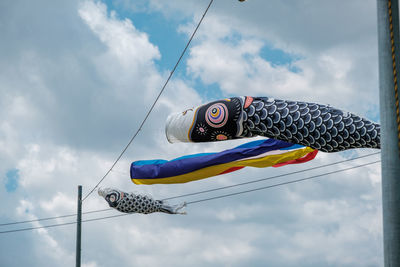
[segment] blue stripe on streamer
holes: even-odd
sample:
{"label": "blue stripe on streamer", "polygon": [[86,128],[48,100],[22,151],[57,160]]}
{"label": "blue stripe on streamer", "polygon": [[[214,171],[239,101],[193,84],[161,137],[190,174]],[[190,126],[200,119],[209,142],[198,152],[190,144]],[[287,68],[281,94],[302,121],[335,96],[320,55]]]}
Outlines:
{"label": "blue stripe on streamer", "polygon": [[[135,166],[149,165],[156,164],[163,164],[169,161],[161,159],[157,159],[153,160],[142,160],[136,161],[134,162]],[[216,154],[214,153],[199,153],[197,154],[187,155],[171,160],[170,161],[174,161],[183,159],[196,157],[209,155]]]}
{"label": "blue stripe on streamer", "polygon": [[247,143],[234,148],[217,153],[204,153],[185,156],[170,161],[162,160],[146,160],[136,161],[131,164],[130,175],[131,173],[131,179],[142,179],[163,178],[180,175],[211,166],[231,162],[257,156],[264,153],[274,150],[284,150],[296,148],[299,146],[279,140],[271,139],[267,139],[265,140],[259,140]]}
{"label": "blue stripe on streamer", "polygon": [[249,148],[258,146],[265,142],[267,140],[255,140],[257,141],[248,142],[238,146],[235,148]]}
{"label": "blue stripe on streamer", "polygon": [[133,163],[137,166],[149,165],[153,165],[162,164],[168,162],[167,160],[157,159],[155,160],[144,160],[136,161]]}
{"label": "blue stripe on streamer", "polygon": [[[264,140],[257,140],[255,141],[249,142],[238,146],[235,148],[247,148],[256,147],[260,145],[266,141]],[[280,150],[286,150],[302,148],[305,146],[297,144],[291,144],[293,145],[285,148],[280,148]]]}
{"label": "blue stripe on streamer", "polygon": [[305,146],[297,144],[293,144],[291,147],[283,148],[280,149],[283,150],[297,149],[305,147]]}
{"label": "blue stripe on streamer", "polygon": [[204,156],[215,154],[216,153],[199,153],[197,154],[187,155],[171,160],[172,161],[184,159],[191,158],[195,157]]}

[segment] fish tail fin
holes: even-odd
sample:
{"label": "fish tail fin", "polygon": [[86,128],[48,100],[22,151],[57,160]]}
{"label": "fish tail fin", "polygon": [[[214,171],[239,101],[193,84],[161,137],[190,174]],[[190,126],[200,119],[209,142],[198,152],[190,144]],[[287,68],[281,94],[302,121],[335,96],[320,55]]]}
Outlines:
{"label": "fish tail fin", "polygon": [[187,214],[186,211],[179,211],[182,209],[185,207],[186,207],[187,203],[185,202],[183,202],[183,203],[175,205],[169,205],[165,203],[164,202],[160,208],[161,211],[166,213],[173,214],[178,214],[185,215]]}

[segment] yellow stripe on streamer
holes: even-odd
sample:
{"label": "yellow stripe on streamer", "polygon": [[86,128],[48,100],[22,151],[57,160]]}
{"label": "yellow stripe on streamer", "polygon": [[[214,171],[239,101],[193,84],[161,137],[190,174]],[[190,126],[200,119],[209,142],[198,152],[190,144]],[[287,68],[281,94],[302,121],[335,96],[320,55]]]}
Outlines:
{"label": "yellow stripe on streamer", "polygon": [[274,165],[292,160],[298,159],[303,157],[309,153],[315,150],[309,147],[304,148],[273,155],[268,155],[260,158],[244,159],[246,160],[237,161],[211,166],[204,168],[188,173],[176,176],[166,177],[167,178],[132,179],[132,182],[136,184],[144,184],[148,185],[155,184],[165,184],[184,183],[198,180],[218,175],[233,167],[244,167],[248,166],[261,168],[274,166]]}

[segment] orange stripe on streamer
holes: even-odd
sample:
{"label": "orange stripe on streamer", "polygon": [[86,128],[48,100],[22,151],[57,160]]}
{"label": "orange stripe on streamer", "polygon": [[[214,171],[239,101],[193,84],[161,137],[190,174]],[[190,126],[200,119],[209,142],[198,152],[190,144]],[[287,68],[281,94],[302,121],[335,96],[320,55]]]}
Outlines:
{"label": "orange stripe on streamer", "polygon": [[316,156],[318,152],[318,150],[314,150],[303,157],[301,158],[292,160],[274,165],[271,167],[279,167],[290,164],[298,164],[306,162],[314,159]]}

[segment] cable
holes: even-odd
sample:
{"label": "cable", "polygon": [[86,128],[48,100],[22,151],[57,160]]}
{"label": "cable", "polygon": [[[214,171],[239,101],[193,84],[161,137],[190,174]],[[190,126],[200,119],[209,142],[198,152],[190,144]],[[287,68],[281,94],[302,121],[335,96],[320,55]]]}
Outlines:
{"label": "cable", "polygon": [[1,231],[0,234],[10,233],[17,232],[32,230],[46,228],[56,227],[66,225],[76,224],[76,222],[68,222],[70,223],[66,223],[50,225],[38,227],[25,228],[12,230],[5,231]]}
{"label": "cable", "polygon": [[[5,226],[18,224],[35,222],[49,220],[63,218],[76,216],[77,215],[76,213],[74,214],[64,215],[52,217],[42,218],[32,220],[20,221],[15,222],[5,223],[0,224],[0,226]],[[87,214],[101,212],[105,211],[114,210],[111,208],[107,208],[109,209],[96,210],[92,211],[84,212],[81,214]]]}
{"label": "cable", "polygon": [[125,147],[111,167],[96,185],[82,200],[82,202],[90,195],[93,193],[93,192],[108,175],[126,151],[135,138],[141,130],[144,124],[148,118],[153,109],[160,97],[177,67],[185,53],[191,42],[199,27],[213,2],[213,0],[211,0],[206,9],[202,17],[196,27],[185,47],[180,56],[169,76],[163,86],[160,92],[149,110],[146,115],[144,119],[136,132]]}
{"label": "cable", "polygon": [[[324,165],[314,167],[298,171],[288,173],[269,177],[251,181],[241,183],[228,186],[220,187],[202,191],[186,194],[170,197],[161,200],[167,200],[196,195],[211,192],[217,191],[221,190],[240,186],[259,182],[291,175],[301,173],[326,167],[346,162],[379,154],[382,152],[377,152],[357,157],[336,162]],[[0,226],[3,226],[19,224],[32,222],[49,220],[54,219],[69,217],[76,216],[76,212],[75,214],[65,215],[38,219],[25,221],[13,222],[0,224]],[[83,214],[87,214],[106,211],[113,210],[111,207],[107,209],[97,210],[87,212],[83,212]]]}
{"label": "cable", "polygon": [[381,160],[377,161],[360,165],[351,167],[344,169],[339,170],[326,173],[320,175],[316,175],[305,178],[290,181],[276,184],[257,188],[244,191],[237,192],[209,198],[199,200],[195,201],[187,202],[187,205],[206,201],[232,196],[242,194],[256,191],[275,187],[303,181],[312,179],[323,176],[348,170],[357,168],[362,167],[380,162],[380,161]]}
{"label": "cable", "polygon": [[[64,223],[49,225],[36,227],[17,229],[13,230],[1,231],[0,234],[8,233],[25,231],[32,230],[47,228],[49,228],[61,226],[76,224],[78,222],[67,222],[69,223]],[[106,219],[111,218],[124,216],[128,215],[132,215],[130,214],[117,214],[119,215],[114,215],[103,217],[92,219],[82,220],[82,222],[88,222],[93,221]]]}
{"label": "cable", "polygon": [[374,153],[357,157],[332,163],[315,167],[310,168],[293,172],[264,178],[252,181],[245,182],[237,184],[226,186],[216,188],[187,194],[180,195],[163,199],[161,200],[168,200],[173,199],[190,196],[206,193],[221,190],[240,186],[259,182],[282,177],[301,173],[308,171],[326,167],[341,163],[367,157],[374,155],[380,154],[380,152],[376,152],[378,153]]}
{"label": "cable", "polygon": [[[376,161],[355,166],[322,174],[294,180],[267,186],[257,188],[228,194],[198,200],[187,202],[187,205],[192,204],[218,199],[231,196],[252,192],[266,189],[280,186],[295,183],[313,179],[331,174],[337,173],[370,165],[381,162],[380,161]],[[5,231],[1,231],[0,234],[16,232],[32,230],[45,228],[49,228],[54,227],[67,225],[76,224],[76,222],[68,222],[70,223],[65,223],[49,225],[45,226],[18,229]],[[86,220],[82,220],[82,222],[87,222],[101,220],[105,219],[118,217],[125,216],[133,214],[134,213],[128,214],[122,214],[114,215]]]}

